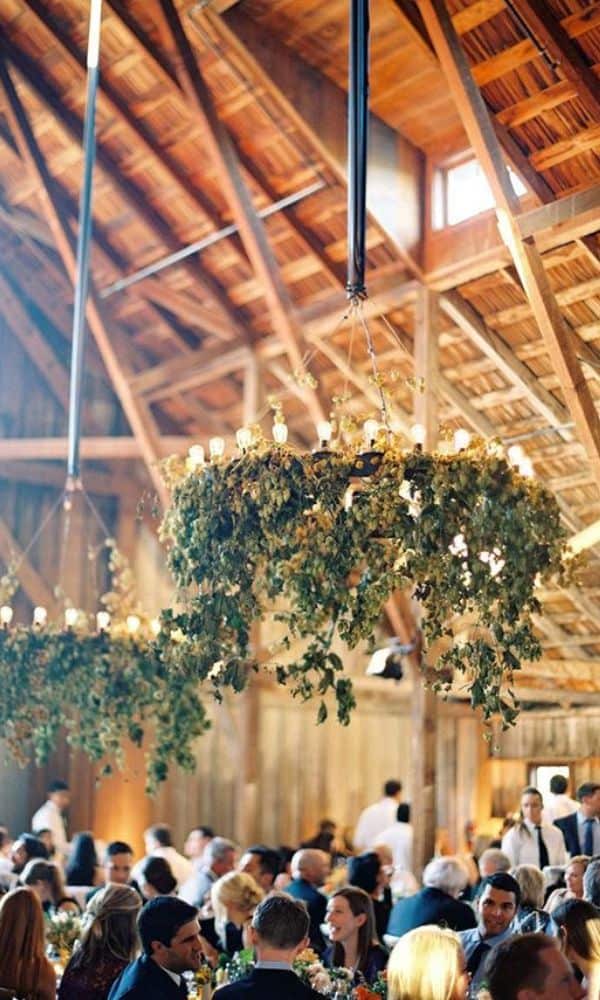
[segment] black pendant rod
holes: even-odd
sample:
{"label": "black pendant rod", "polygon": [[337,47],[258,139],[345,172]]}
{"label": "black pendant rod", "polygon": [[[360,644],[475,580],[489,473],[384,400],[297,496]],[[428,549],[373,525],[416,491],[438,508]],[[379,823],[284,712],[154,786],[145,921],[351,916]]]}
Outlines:
{"label": "black pendant rod", "polygon": [[367,142],[368,134],[368,88],[369,24],[369,0],[350,0],[349,92],[348,115],[348,255],[347,286],[348,298],[366,297],[365,274],[366,210]]}

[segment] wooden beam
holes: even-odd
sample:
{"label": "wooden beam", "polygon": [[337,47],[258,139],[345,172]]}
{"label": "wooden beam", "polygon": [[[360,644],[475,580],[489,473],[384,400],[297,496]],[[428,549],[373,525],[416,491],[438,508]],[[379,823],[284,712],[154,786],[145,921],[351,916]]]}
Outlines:
{"label": "wooden beam", "polygon": [[7,566],[15,562],[18,579],[23,589],[33,604],[44,606],[49,610],[53,608],[55,602],[53,592],[31,563],[12,534],[6,522],[0,516],[0,556]]}
{"label": "wooden beam", "polygon": [[597,149],[600,142],[600,125],[593,125],[570,136],[566,139],[558,141],[531,154],[528,159],[537,172],[546,170],[590,150]]}
{"label": "wooden beam", "polygon": [[[57,461],[67,458],[67,437],[43,437],[41,438],[8,438],[0,439],[0,462]],[[142,459],[144,455],[141,443],[135,437],[120,435],[112,437],[83,437],[81,441],[81,454],[83,458],[91,460],[125,460]],[[175,453],[185,454],[190,446],[196,442],[195,438],[187,436],[175,436],[163,435],[157,441],[157,452],[159,459]]]}
{"label": "wooden beam", "polygon": [[[58,247],[65,269],[74,284],[76,272],[76,258],[70,233],[56,203],[51,177],[35,140],[28,118],[15,89],[2,51],[0,55],[0,75],[7,99],[6,113],[23,161],[37,185],[37,192],[45,215]],[[149,411],[135,399],[130,389],[104,323],[91,285],[86,312],[86,316],[108,373],[142,453],[150,476],[158,495],[165,506],[169,504],[169,495],[157,465],[158,454],[156,443],[157,433]]]}
{"label": "wooden beam", "polygon": [[600,216],[600,182],[582,191],[578,191],[573,194],[562,197],[550,204],[539,207],[517,216],[516,220],[522,239],[546,230],[555,230],[559,226],[564,227],[567,223],[574,227],[581,223],[582,218],[591,223],[595,220],[597,227]]}
{"label": "wooden beam", "polygon": [[455,29],[460,36],[476,28],[501,12],[505,9],[505,0],[476,0],[467,7],[453,15],[452,20]]}
{"label": "wooden beam", "polygon": [[[21,459],[21,461],[0,459],[0,479],[13,482],[25,483],[42,487],[53,487],[59,490],[64,490],[65,484],[65,470],[63,466]],[[94,495],[122,496],[132,489],[132,482],[131,477],[126,478],[110,473],[100,472],[94,469],[87,469],[85,479],[85,488],[88,493]]]}
{"label": "wooden beam", "polygon": [[525,123],[541,114],[575,98],[578,94],[575,86],[567,80],[562,80],[546,88],[503,109],[496,114],[496,120],[508,128],[514,128]]}
{"label": "wooden beam", "polygon": [[525,39],[512,46],[497,53],[483,61],[471,67],[471,72],[474,80],[479,87],[487,85],[527,63],[540,57],[540,51],[531,39]]}
{"label": "wooden beam", "polygon": [[570,411],[596,477],[600,482],[600,420],[570,337],[568,328],[561,314],[552,291],[538,250],[532,243],[522,241],[515,218],[518,213],[518,201],[514,193],[491,122],[480,93],[469,71],[468,64],[443,0],[418,0],[420,9],[431,35],[469,138],[488,180],[497,205],[500,230],[510,252],[557,374]]}

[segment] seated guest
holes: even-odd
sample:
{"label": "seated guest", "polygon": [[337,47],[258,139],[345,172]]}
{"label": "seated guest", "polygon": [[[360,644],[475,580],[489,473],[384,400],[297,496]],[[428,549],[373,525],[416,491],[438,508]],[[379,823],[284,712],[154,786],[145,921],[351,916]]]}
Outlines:
{"label": "seated guest", "polygon": [[135,866],[132,873],[132,880],[138,881],[142,866],[148,857],[161,857],[167,860],[178,885],[182,885],[192,876],[192,866],[189,860],[179,853],[173,845],[170,827],[163,823],[150,826],[144,833],[144,838],[146,857],[142,859]]}
{"label": "seated guest", "polygon": [[461,943],[456,933],[448,929],[426,924],[409,932],[400,939],[394,947],[389,960],[387,971],[388,1000],[464,1000],[469,985]]}
{"label": "seated guest", "polygon": [[31,834],[23,833],[12,843],[11,856],[13,864],[13,873],[18,875],[22,872],[27,862],[35,858],[39,858],[44,860],[48,860],[48,852],[44,844]]}
{"label": "seated guest", "polygon": [[137,922],[143,954],[124,969],[110,990],[109,1000],[182,1000],[188,993],[182,974],[187,971],[197,971],[202,961],[202,953],[196,909],[178,898],[161,896],[149,901],[140,911]]}
{"label": "seated guest", "polygon": [[84,919],[84,929],[78,945],[64,972],[58,994],[58,1000],[105,1000],[114,981],[138,953],[138,941],[136,918],[142,904],[138,893],[130,887],[110,884],[94,895],[87,906]]}
{"label": "seated guest", "polygon": [[349,884],[365,891],[371,898],[375,923],[375,929],[378,940],[383,944],[383,936],[386,932],[389,917],[392,907],[392,900],[388,874],[384,868],[377,853],[373,851],[356,857],[349,858],[347,865],[347,877]]}
{"label": "seated guest", "polygon": [[53,902],[53,890],[54,878],[53,867],[49,862],[38,859],[32,859],[24,868],[19,877],[19,884],[30,888],[37,895],[44,910],[49,911]]}
{"label": "seated guest", "polygon": [[387,964],[388,955],[386,950],[377,942],[371,897],[363,890],[352,885],[338,890],[331,895],[327,903],[326,921],[331,944],[326,950],[323,957],[324,965],[347,968],[353,970],[355,985],[364,980],[371,984]]}
{"label": "seated guest", "polygon": [[330,869],[330,856],[324,852],[313,849],[301,849],[294,854],[291,864],[292,881],[286,887],[285,891],[294,898],[302,900],[307,907],[310,919],[310,929],[309,933],[311,947],[320,954],[324,949],[325,944],[320,927],[324,920],[327,904],[325,896],[319,890],[326,880]]}
{"label": "seated guest", "polygon": [[[33,836],[44,844],[48,853],[48,858],[51,859],[55,858],[56,854],[56,849],[54,843],[52,831],[46,828],[34,829],[32,831]],[[64,860],[61,855],[60,861]]]}
{"label": "seated guest", "polygon": [[600,911],[590,903],[584,900],[568,900],[555,909],[553,917],[558,926],[563,950],[568,960],[577,968],[584,978],[584,983],[587,987],[590,1000],[597,1000],[600,996]]}
{"label": "seated guest", "polygon": [[294,849],[286,845],[280,845],[277,850],[280,866],[279,873],[274,882],[274,888],[282,891],[286,891],[288,886],[292,880],[291,869],[291,864],[295,853]]}
{"label": "seated guest", "polygon": [[570,859],[564,872],[564,885],[553,890],[546,901],[545,908],[550,914],[561,903],[573,898],[580,899],[584,897],[584,875],[589,863],[589,858],[584,855],[576,855]]}
{"label": "seated guest", "polygon": [[[112,883],[122,885],[133,885],[134,889],[138,890],[137,884],[132,881],[133,857],[133,850],[127,843],[120,841],[113,841],[107,845],[104,856],[103,872],[105,884]],[[94,889],[87,896],[88,902],[99,889]]]}
{"label": "seated guest", "polygon": [[483,979],[484,959],[494,946],[513,934],[513,923],[520,901],[520,890],[518,882],[509,874],[500,872],[485,878],[477,903],[478,921],[476,929],[460,931],[460,936],[467,962],[467,970],[471,977],[471,996],[476,997]]}
{"label": "seated guest", "polygon": [[308,944],[309,917],[303,904],[283,893],[273,892],[258,905],[254,914],[249,934],[256,953],[256,965],[248,976],[232,984],[219,988],[217,995],[220,1000],[320,1000],[321,995],[304,984],[292,970],[292,964],[295,958]]}
{"label": "seated guest", "polygon": [[569,963],[561,952],[555,939],[540,933],[531,933],[520,936],[513,936],[494,947],[486,960],[484,973],[487,989],[492,1000],[581,1000],[587,994],[577,981]]}
{"label": "seated guest", "polygon": [[72,848],[69,860],[66,866],[65,873],[67,885],[74,886],[98,886],[102,880],[102,874],[99,867],[94,840],[90,832],[79,832],[72,841]]}
{"label": "seated guest", "polygon": [[476,921],[472,908],[457,898],[467,885],[468,877],[466,869],[456,857],[442,857],[433,859],[426,867],[423,873],[423,888],[414,895],[397,901],[392,909],[388,924],[387,935],[398,938],[417,927],[430,924],[441,924],[457,931],[475,927]]}
{"label": "seated guest", "polygon": [[480,876],[482,880],[497,872],[509,872],[512,865],[511,860],[503,851],[498,848],[489,847],[482,852],[478,860],[478,867]]}
{"label": "seated guest", "polygon": [[45,955],[44,921],[42,907],[38,897],[30,888],[20,887],[4,895],[0,901],[0,987],[6,990],[13,990],[15,997],[26,997],[30,1000],[55,1000],[56,988],[56,976],[52,965]]}
{"label": "seated guest", "polygon": [[510,858],[512,867],[522,864],[534,865],[542,869],[549,865],[555,866],[565,865],[567,858],[564,838],[561,831],[556,826],[542,822],[543,798],[540,792],[534,787],[528,787],[523,790],[521,797],[521,812],[522,820],[506,833],[502,841],[502,851]]}
{"label": "seated guest", "polygon": [[174,895],[177,883],[169,864],[163,857],[151,857],[145,858],[139,872],[139,886],[143,897],[145,901],[161,896]]}
{"label": "seated guest", "polygon": [[211,899],[214,916],[214,927],[212,931],[207,927],[206,922],[202,920],[202,932],[205,938],[222,952],[231,956],[244,947],[244,930],[250,923],[256,907],[266,894],[249,874],[232,871],[223,876],[214,883],[211,890]]}
{"label": "seated guest", "polygon": [[255,845],[248,848],[242,856],[238,864],[238,870],[252,876],[266,893],[273,889],[275,879],[280,871],[281,860],[277,851],[262,845]]}
{"label": "seated guest", "polygon": [[181,899],[197,907],[201,907],[209,894],[213,883],[223,875],[233,870],[235,863],[235,845],[230,841],[221,837],[214,837],[207,846],[205,853],[205,860],[180,887],[178,894]]}
{"label": "seated guest", "polygon": [[549,935],[557,935],[557,929],[549,913],[543,909],[544,885],[544,877],[539,868],[529,865],[519,865],[513,870],[512,875],[519,884],[521,895],[520,904],[514,922],[514,931],[519,933],[540,932]]}
{"label": "seated guest", "polygon": [[325,853],[332,854],[332,846],[335,839],[337,824],[333,821],[329,819],[322,819],[319,824],[319,828],[316,834],[307,840],[301,843],[301,848],[312,848],[324,851]]}
{"label": "seated guest", "polygon": [[583,877],[583,898],[597,907],[600,907],[600,858],[593,858],[585,870]]}
{"label": "seated guest", "polygon": [[214,837],[214,831],[210,826],[200,825],[191,830],[186,839],[184,846],[184,854],[191,862],[193,869],[201,867],[204,861],[205,853],[207,846]]}

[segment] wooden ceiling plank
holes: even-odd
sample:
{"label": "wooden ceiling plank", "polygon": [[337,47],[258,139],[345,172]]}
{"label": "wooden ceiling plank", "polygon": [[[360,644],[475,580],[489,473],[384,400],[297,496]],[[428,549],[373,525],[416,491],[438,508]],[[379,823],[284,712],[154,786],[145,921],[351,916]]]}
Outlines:
{"label": "wooden ceiling plank", "polygon": [[17,576],[22,587],[33,605],[40,605],[49,610],[53,608],[55,601],[53,593],[51,589],[31,563],[12,534],[6,522],[0,517],[0,555],[7,566],[15,563]]}
{"label": "wooden ceiling plank", "polygon": [[564,139],[547,146],[530,154],[529,161],[536,171],[546,170],[590,150],[596,150],[600,143],[600,125],[593,125]]}
{"label": "wooden ceiling plank", "polygon": [[586,60],[582,51],[570,37],[554,14],[547,0],[519,0],[519,12],[531,29],[535,36],[559,64],[559,72],[575,86],[579,96],[597,121],[600,117],[600,82]]}
{"label": "wooden ceiling plank", "polygon": [[577,97],[577,88],[568,80],[562,80],[550,86],[501,110],[496,115],[496,120],[508,128],[514,128],[527,122],[543,113]]}
{"label": "wooden ceiling plank", "polygon": [[483,87],[528,63],[540,57],[540,51],[531,39],[524,39],[511,47],[497,53],[483,61],[471,67],[471,71],[473,78],[479,87]]}
{"label": "wooden ceiling plank", "polygon": [[[56,242],[66,270],[74,284],[76,277],[76,257],[69,231],[56,202],[51,177],[37,144],[26,113],[16,91],[2,52],[0,52],[0,77],[7,99],[6,111],[11,129],[25,165],[36,182],[38,195],[45,215]],[[149,410],[135,398],[130,388],[105,326],[90,282],[90,293],[86,309],[86,316],[109,376],[135,437],[138,442],[151,479],[163,504],[168,506],[169,496],[157,465],[158,455],[156,444],[157,433]]]}
{"label": "wooden ceiling plank", "polygon": [[600,0],[594,0],[590,4],[583,9],[565,17],[561,21],[561,26],[570,38],[576,38],[587,33],[594,28],[600,26]]}
{"label": "wooden ceiling plank", "polygon": [[[576,224],[581,216],[586,216],[591,213],[590,218],[598,220],[600,216],[600,182],[583,191],[579,191],[571,195],[559,198],[550,204],[539,207],[517,216],[516,220],[522,238],[526,238],[542,231],[551,229],[555,231],[557,226],[563,226],[568,223]],[[565,241],[573,237],[566,236]]]}
{"label": "wooden ceiling plank", "polygon": [[[159,0],[172,43],[180,61],[179,68],[184,89],[203,125],[205,138],[215,166],[219,171],[224,191],[240,233],[241,238],[256,275],[261,281],[275,332],[283,339],[294,372],[304,373],[305,347],[300,326],[295,317],[295,310],[268,241],[263,223],[256,213],[240,171],[239,161],[227,130],[217,114],[212,95],[205,82],[193,51],[172,0]],[[307,386],[305,392],[305,404],[315,424],[324,417],[325,410],[314,388]]]}
{"label": "wooden ceiling plank", "polygon": [[140,373],[129,378],[129,385],[136,396],[144,396],[152,400],[164,399],[177,392],[182,391],[182,385],[199,386],[232,373],[244,367],[247,363],[249,355],[249,348],[243,344],[232,347],[230,351],[224,352],[221,345],[211,348],[199,348],[184,355],[171,358]]}
{"label": "wooden ceiling plank", "polygon": [[[66,437],[45,437],[41,438],[0,438],[0,462],[57,461],[66,459],[68,451],[68,441]],[[102,461],[144,459],[144,451],[138,438],[126,435],[83,437],[81,441],[81,455],[83,459]],[[157,439],[157,454],[161,458],[173,453],[184,453],[195,442],[193,437],[179,435],[163,435]]]}
{"label": "wooden ceiling plank", "polygon": [[452,19],[455,29],[460,36],[476,28],[504,10],[506,6],[505,0],[477,0],[474,3],[453,15]]}
{"label": "wooden ceiling plank", "polygon": [[600,419],[576,354],[572,340],[549,283],[539,251],[533,243],[522,241],[516,220],[518,205],[484,102],[469,70],[467,61],[443,0],[419,0],[419,6],[437,51],[466,130],[495,198],[501,234],[507,244],[558,377],[579,437],[584,446],[595,475],[600,482]]}

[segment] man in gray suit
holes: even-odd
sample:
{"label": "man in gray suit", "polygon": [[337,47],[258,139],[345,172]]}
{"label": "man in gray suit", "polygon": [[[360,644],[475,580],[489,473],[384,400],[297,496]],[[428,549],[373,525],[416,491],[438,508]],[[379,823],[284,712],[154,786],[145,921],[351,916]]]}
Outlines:
{"label": "man in gray suit", "polygon": [[181,886],[178,894],[181,899],[193,906],[201,907],[210,891],[214,882],[223,875],[233,870],[235,866],[235,858],[236,848],[232,842],[222,837],[214,837],[207,846],[206,851],[205,863]]}

